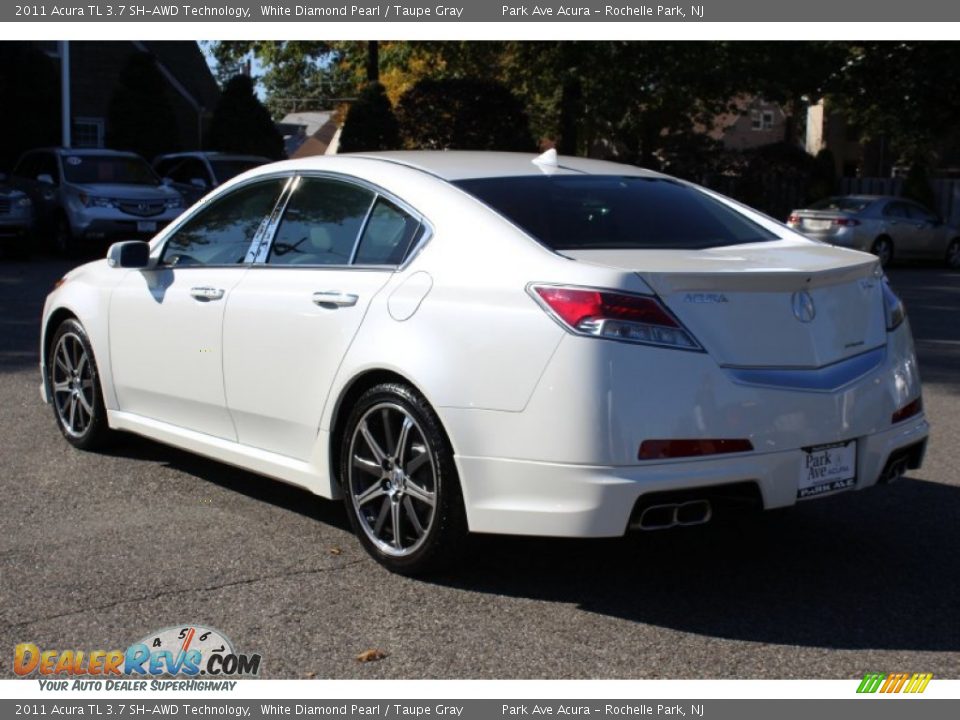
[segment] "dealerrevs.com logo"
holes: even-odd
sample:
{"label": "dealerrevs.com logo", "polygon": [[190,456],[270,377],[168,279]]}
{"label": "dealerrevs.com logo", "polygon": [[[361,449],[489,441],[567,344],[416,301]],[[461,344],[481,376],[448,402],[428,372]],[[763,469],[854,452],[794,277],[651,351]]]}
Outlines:
{"label": "dealerrevs.com logo", "polygon": [[180,625],[166,628],[147,636],[123,650],[43,649],[33,643],[19,643],[14,650],[14,672],[21,677],[36,675],[43,689],[54,690],[193,690],[232,690],[236,683],[234,679],[255,677],[260,673],[261,655],[237,653],[231,642],[217,630],[196,625]]}

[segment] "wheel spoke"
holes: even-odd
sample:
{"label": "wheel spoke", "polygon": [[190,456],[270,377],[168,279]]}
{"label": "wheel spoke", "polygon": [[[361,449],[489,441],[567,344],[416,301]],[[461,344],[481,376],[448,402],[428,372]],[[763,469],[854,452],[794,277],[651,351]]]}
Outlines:
{"label": "wheel spoke", "polygon": [[395,456],[397,449],[393,437],[389,421],[389,409],[385,407],[381,411],[381,416],[386,444],[387,453],[391,456]]}
{"label": "wheel spoke", "polygon": [[369,474],[379,478],[383,474],[381,466],[375,461],[360,457],[359,455],[354,455],[353,460],[353,466]]}
{"label": "wheel spoke", "polygon": [[405,482],[405,491],[410,497],[428,505],[433,508],[436,503],[435,493],[428,490],[416,484],[408,477]]}
{"label": "wheel spoke", "polygon": [[379,537],[382,533],[385,522],[389,514],[392,503],[389,497],[385,497],[374,526],[374,534]]}
{"label": "wheel spoke", "polygon": [[425,529],[422,525],[418,516],[417,515],[409,496],[403,498],[403,505],[410,522],[416,533],[418,538],[424,535]]}
{"label": "wheel spoke", "polygon": [[404,414],[403,421],[397,443],[395,454],[396,464],[402,468],[403,466],[405,454],[405,446],[407,442],[410,430],[413,426],[413,420],[408,416]]}
{"label": "wheel spoke", "polygon": [[87,412],[90,415],[92,415],[93,411],[92,403],[89,401],[83,392],[79,392],[77,397],[83,410]]}
{"label": "wheel spoke", "polygon": [[57,354],[55,361],[57,366],[61,369],[63,373],[68,375],[72,373],[72,370],[69,365],[69,361],[64,352],[63,347]]}
{"label": "wheel spoke", "polygon": [[65,381],[55,382],[53,384],[53,389],[55,393],[71,392],[70,385],[69,381],[63,380]]}
{"label": "wheel spoke", "polygon": [[76,417],[78,404],[75,396],[71,394],[69,404],[68,424],[71,430],[76,431]]}
{"label": "wheel spoke", "polygon": [[402,545],[400,533],[401,517],[401,510],[399,502],[391,502],[391,518],[393,537],[393,544],[396,549],[402,549]]}
{"label": "wheel spoke", "polygon": [[425,463],[429,460],[429,454],[425,447],[423,448],[418,455],[409,462],[404,469],[405,473],[409,476],[411,476]]}
{"label": "wheel spoke", "polygon": [[356,495],[356,501],[358,508],[376,498],[386,494],[380,482],[375,482],[375,483],[358,495]]}
{"label": "wheel spoke", "polygon": [[76,373],[81,376],[82,376],[87,365],[87,357],[86,353],[81,353],[77,363],[76,369]]}
{"label": "wheel spoke", "polygon": [[373,436],[369,429],[367,422],[365,420],[359,425],[359,430],[367,444],[369,448],[373,453],[377,463],[382,463],[386,456],[384,452]]}

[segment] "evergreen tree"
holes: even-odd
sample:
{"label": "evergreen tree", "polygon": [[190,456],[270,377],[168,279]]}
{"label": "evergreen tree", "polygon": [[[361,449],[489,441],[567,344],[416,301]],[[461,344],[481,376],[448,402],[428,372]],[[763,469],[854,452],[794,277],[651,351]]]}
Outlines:
{"label": "evergreen tree", "polygon": [[282,159],[285,155],[283,139],[273,122],[268,111],[255,95],[253,79],[245,75],[236,75],[226,85],[214,110],[206,145],[211,150],[264,156],[273,159]]}
{"label": "evergreen tree", "polygon": [[114,88],[107,115],[106,144],[110,149],[133,151],[150,161],[158,155],[182,149],[182,143],[174,110],[167,93],[167,85],[153,57],[147,53],[133,52],[127,61]]}

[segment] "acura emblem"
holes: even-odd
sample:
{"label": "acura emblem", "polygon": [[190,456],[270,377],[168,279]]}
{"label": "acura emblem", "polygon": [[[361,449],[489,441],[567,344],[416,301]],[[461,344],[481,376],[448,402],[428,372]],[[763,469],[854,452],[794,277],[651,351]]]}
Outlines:
{"label": "acura emblem", "polygon": [[792,296],[792,307],[793,313],[797,320],[803,323],[808,323],[812,321],[816,314],[814,302],[810,294],[805,290],[796,291]]}

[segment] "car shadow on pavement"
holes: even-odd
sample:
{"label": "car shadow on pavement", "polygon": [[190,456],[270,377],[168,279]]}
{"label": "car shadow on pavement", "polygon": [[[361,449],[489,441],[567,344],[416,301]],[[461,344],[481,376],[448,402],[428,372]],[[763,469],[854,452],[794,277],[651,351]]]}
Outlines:
{"label": "car shadow on pavement", "polygon": [[109,449],[100,451],[104,455],[159,464],[191,476],[202,482],[210,483],[260,502],[268,503],[277,507],[352,533],[349,521],[341,502],[325,500],[304,489],[269,478],[135,435],[123,433]]}
{"label": "car shadow on pavement", "polygon": [[960,525],[957,521],[960,487],[907,479],[890,486],[864,490],[776,511],[730,518],[713,525],[632,535],[622,539],[588,541],[477,536],[469,556],[455,572],[432,582],[471,591],[577,605],[586,611],[701,635],[763,643],[842,649],[960,651]]}

